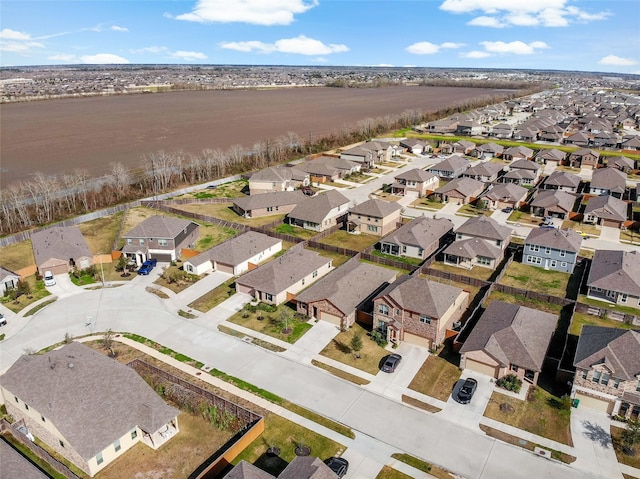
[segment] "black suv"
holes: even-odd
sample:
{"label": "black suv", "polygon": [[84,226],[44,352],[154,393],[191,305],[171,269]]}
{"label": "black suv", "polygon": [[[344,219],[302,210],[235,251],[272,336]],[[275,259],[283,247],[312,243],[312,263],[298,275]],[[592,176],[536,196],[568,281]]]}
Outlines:
{"label": "black suv", "polygon": [[471,400],[474,394],[477,387],[477,382],[474,378],[469,378],[464,381],[464,383],[458,392],[455,400],[462,404],[468,404]]}
{"label": "black suv", "polygon": [[339,457],[332,457],[324,461],[327,466],[336,474],[338,478],[342,478],[347,472],[349,464],[347,460],[343,458]]}

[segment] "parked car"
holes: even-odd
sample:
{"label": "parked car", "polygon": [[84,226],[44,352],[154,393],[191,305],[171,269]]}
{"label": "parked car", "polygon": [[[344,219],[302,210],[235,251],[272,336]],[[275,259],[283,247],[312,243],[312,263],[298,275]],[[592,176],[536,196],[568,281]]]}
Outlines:
{"label": "parked car", "polygon": [[157,260],[153,259],[148,259],[150,260],[145,261],[138,270],[137,273],[141,275],[148,275],[155,266],[157,264]]}
{"label": "parked car", "polygon": [[209,189],[216,189],[217,187],[217,185],[210,184],[209,186],[208,184],[206,188]]}
{"label": "parked car", "polygon": [[4,318],[4,314],[2,313],[0,313],[0,327],[5,326],[7,324],[7,320]]}
{"label": "parked car", "polygon": [[552,229],[556,227],[553,224],[543,223],[539,225],[539,228],[543,228]]}
{"label": "parked car", "polygon": [[383,372],[391,373],[395,371],[402,359],[401,355],[397,354],[390,354],[385,360],[382,367]]}
{"label": "parked car", "polygon": [[315,192],[312,188],[307,186],[308,187],[303,187],[301,190],[304,195],[308,196],[312,196],[316,193]]}
{"label": "parked car", "polygon": [[578,230],[576,230],[577,235],[578,234],[582,237],[586,239],[589,237],[585,232]]}
{"label": "parked car", "polygon": [[477,381],[472,378],[467,378],[464,382],[462,386],[454,399],[458,402],[462,404],[469,404],[476,390],[477,386]]}
{"label": "parked car", "polygon": [[343,458],[339,457],[332,457],[324,461],[327,466],[335,473],[338,478],[342,478],[347,474],[349,464],[347,460]]}
{"label": "parked car", "polygon": [[514,210],[513,209],[512,207],[505,207],[504,209],[503,207],[501,211],[505,213],[510,213]]}
{"label": "parked car", "polygon": [[46,286],[54,286],[56,283],[55,277],[51,271],[45,271],[43,278],[45,287]]}

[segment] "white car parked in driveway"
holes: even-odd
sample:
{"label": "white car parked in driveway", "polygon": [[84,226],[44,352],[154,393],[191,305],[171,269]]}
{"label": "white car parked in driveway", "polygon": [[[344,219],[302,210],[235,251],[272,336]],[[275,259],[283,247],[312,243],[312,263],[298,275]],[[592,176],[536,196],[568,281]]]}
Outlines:
{"label": "white car parked in driveway", "polygon": [[44,275],[43,277],[45,286],[54,286],[56,283],[55,277],[51,271],[45,271]]}

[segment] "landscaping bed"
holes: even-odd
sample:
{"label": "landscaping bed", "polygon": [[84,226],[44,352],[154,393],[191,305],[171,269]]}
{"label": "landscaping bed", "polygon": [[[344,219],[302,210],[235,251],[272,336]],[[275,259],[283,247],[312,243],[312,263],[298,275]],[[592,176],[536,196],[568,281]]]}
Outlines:
{"label": "landscaping bed", "polygon": [[164,269],[161,275],[154,283],[156,285],[165,287],[176,293],[183,291],[201,279],[199,276],[185,272],[182,268],[172,264]]}
{"label": "landscaping bed", "polygon": [[460,378],[461,373],[460,368],[441,357],[430,355],[423,364],[408,387],[413,390],[446,402],[451,393],[454,385]]}
{"label": "landscaping bed", "polygon": [[249,304],[242,310],[232,316],[227,321],[273,337],[289,343],[294,343],[308,331],[313,326],[308,321],[307,317],[295,312],[295,310],[287,304],[282,304],[277,307],[261,303],[257,307]]}
{"label": "landscaping bed", "polygon": [[[365,328],[357,323],[356,323],[346,331],[341,332],[335,337],[331,341],[320,353],[322,355],[374,375],[379,372],[382,359],[390,353],[367,336],[368,332]],[[358,332],[362,337],[362,349],[359,354],[360,358],[356,358],[351,346],[352,337]]]}

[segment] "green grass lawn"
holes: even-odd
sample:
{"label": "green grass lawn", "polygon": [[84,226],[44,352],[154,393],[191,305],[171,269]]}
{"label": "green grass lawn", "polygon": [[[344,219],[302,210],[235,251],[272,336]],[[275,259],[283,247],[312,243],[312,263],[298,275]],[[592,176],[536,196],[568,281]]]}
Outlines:
{"label": "green grass lawn", "polygon": [[[379,372],[379,368],[382,358],[390,354],[387,350],[379,346],[367,336],[368,331],[356,322],[351,328],[346,331],[341,332],[322,350],[320,354],[329,358],[336,360],[353,367],[375,375]],[[360,357],[356,359],[350,345],[352,338],[356,332],[360,333],[362,337],[363,347],[360,353]]]}
{"label": "green grass lawn", "polygon": [[389,466],[385,465],[378,474],[375,479],[411,479],[411,477]]}
{"label": "green grass lawn", "polygon": [[35,302],[45,297],[50,296],[50,292],[46,289],[42,280],[36,280],[36,275],[32,275],[24,279],[29,285],[31,289],[31,293],[28,295],[24,294],[18,297],[15,301],[4,295],[0,300],[6,307],[15,313],[27,308]]}
{"label": "green grass lawn", "polygon": [[619,321],[604,318],[597,316],[584,313],[574,312],[573,317],[569,331],[569,334],[578,336],[580,333],[583,326],[587,325],[613,328],[634,329],[639,330],[639,327]]}
{"label": "green grass lawn", "polygon": [[476,216],[482,215],[485,216],[490,216],[494,211],[484,208],[480,208],[470,204],[465,204],[460,208],[456,211],[456,215],[463,216],[467,215]]}
{"label": "green grass lawn", "polygon": [[374,244],[380,240],[380,237],[366,234],[351,234],[344,230],[339,230],[334,233],[320,240],[321,243],[327,244],[356,251],[361,251]]}
{"label": "green grass lawn", "polygon": [[[575,231],[580,231],[586,234],[591,237],[599,237],[601,231],[594,225],[585,223],[581,223],[576,221],[570,220],[564,220],[561,227],[564,229],[571,229]],[[582,244],[588,245],[588,243],[584,243]]]}
{"label": "green grass lawn", "polygon": [[561,306],[541,301],[531,299],[518,295],[513,295],[496,291],[491,292],[484,305],[485,309],[493,300],[498,300],[509,303],[516,304],[554,314],[559,315],[562,308]]}
{"label": "green grass lawn", "polygon": [[564,298],[566,294],[567,287],[571,274],[544,269],[539,267],[526,265],[515,261],[513,261],[508,267],[500,282],[502,284],[513,287],[542,293]]}
{"label": "green grass lawn", "polygon": [[378,249],[371,252],[373,255],[377,256],[391,260],[400,262],[416,266],[423,262],[423,260],[417,258],[402,256],[397,256],[381,253]]}
{"label": "green grass lawn", "polygon": [[275,312],[267,312],[260,309],[251,312],[247,307],[232,316],[228,321],[289,343],[294,343],[308,331],[313,325],[307,322],[307,317],[295,313],[295,310],[287,304],[280,304]]}
{"label": "green grass lawn", "polygon": [[475,266],[470,270],[465,269],[450,265],[444,263],[439,261],[435,261],[428,267],[436,270],[443,271],[453,274],[457,274],[482,280],[488,280],[490,276],[494,273],[494,270],[488,268],[484,268],[479,266]]}
{"label": "green grass lawn", "polygon": [[15,271],[35,264],[35,260],[31,240],[26,240],[1,248],[0,251],[1,263],[3,267],[12,271]]}
{"label": "green grass lawn", "polygon": [[175,208],[186,211],[214,217],[226,221],[246,225],[260,226],[271,223],[278,220],[283,220],[286,215],[280,214],[259,217],[257,218],[246,218],[237,214],[232,208],[230,204],[195,204],[175,205]]}
{"label": "green grass lawn", "polygon": [[346,176],[342,179],[345,181],[360,183],[366,183],[370,181],[376,177],[362,173],[357,172]]}
{"label": "green grass lawn", "polygon": [[106,254],[111,253],[115,241],[117,236],[124,212],[120,212],[112,215],[100,218],[80,224],[78,226],[89,247],[90,251],[94,254]]}
{"label": "green grass lawn", "polygon": [[336,268],[341,265],[348,261],[351,257],[343,255],[334,252],[308,247],[305,249],[316,252],[322,256],[326,257],[331,259],[333,268]]}
{"label": "green grass lawn", "polygon": [[194,198],[198,199],[203,198],[237,198],[246,196],[242,189],[248,189],[248,180],[239,180],[223,184],[214,189],[208,189],[208,188],[179,196],[180,199]]}
{"label": "green grass lawn", "polygon": [[430,355],[422,366],[409,385],[410,389],[446,402],[455,384],[460,378],[461,372],[458,367],[441,357]]}
{"label": "green grass lawn", "polygon": [[640,316],[640,308],[633,307],[610,303],[605,301],[600,301],[596,299],[589,298],[585,295],[579,295],[579,302],[583,303],[597,307],[606,309],[626,314],[632,314],[630,315]]}
{"label": "green grass lawn", "polygon": [[235,284],[235,278],[232,278],[208,292],[188,305],[189,307],[202,312],[207,312],[236,293]]}
{"label": "green grass lawn", "polygon": [[299,227],[293,226],[289,224],[283,223],[271,229],[275,232],[295,236],[304,240],[310,239],[319,233],[316,231],[310,230]]}
{"label": "green grass lawn", "polygon": [[542,218],[538,217],[534,217],[534,216],[528,213],[522,212],[524,211],[514,210],[508,218],[508,221],[536,226],[542,222]]}
{"label": "green grass lawn", "polygon": [[433,200],[431,195],[430,197],[425,197],[414,200],[411,204],[411,206],[416,207],[422,207],[434,210],[439,210],[443,208],[446,204],[445,202],[441,202],[434,199]]}
{"label": "green grass lawn", "polygon": [[238,233],[237,230],[213,224],[205,224],[200,226],[200,235],[194,246],[194,250],[201,252],[205,251],[216,245],[217,245],[233,237]]}
{"label": "green grass lawn", "polygon": [[335,376],[353,383],[359,385],[365,385],[371,382],[360,377],[349,373],[342,370],[326,364],[320,361],[312,360],[312,365],[313,365],[330,373]]}

